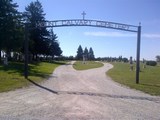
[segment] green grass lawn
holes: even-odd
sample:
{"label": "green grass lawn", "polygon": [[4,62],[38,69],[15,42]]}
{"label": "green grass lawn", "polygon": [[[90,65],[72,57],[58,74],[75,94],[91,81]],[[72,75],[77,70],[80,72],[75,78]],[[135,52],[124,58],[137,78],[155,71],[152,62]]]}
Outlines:
{"label": "green grass lawn", "polygon": [[[25,87],[31,84],[29,81],[24,78],[24,65],[23,63],[15,62],[10,62],[8,66],[6,66],[0,65],[0,92],[10,91],[11,90],[16,90],[14,89]],[[29,79],[35,82],[40,82],[49,76],[54,70],[57,66],[64,64],[64,62],[60,63],[62,62],[46,63],[48,62],[41,62],[39,63],[33,64],[29,64],[29,74],[28,79]]]}
{"label": "green grass lawn", "polygon": [[[136,84],[135,76],[136,74],[135,70],[134,71],[130,71],[130,65],[127,63],[112,63],[114,66],[114,68],[113,68],[107,72],[107,76],[108,75],[115,81],[130,87],[148,93],[152,95],[160,95],[160,66],[154,66],[156,67],[150,66],[146,66],[146,68],[143,68],[141,64],[140,81],[140,83],[138,84]],[[135,65],[134,64],[134,69],[135,69]]]}
{"label": "green grass lawn", "polygon": [[77,70],[85,70],[95,68],[102,67],[103,65],[103,63],[92,61],[86,61],[85,65],[82,61],[78,61],[74,63],[73,68]]}

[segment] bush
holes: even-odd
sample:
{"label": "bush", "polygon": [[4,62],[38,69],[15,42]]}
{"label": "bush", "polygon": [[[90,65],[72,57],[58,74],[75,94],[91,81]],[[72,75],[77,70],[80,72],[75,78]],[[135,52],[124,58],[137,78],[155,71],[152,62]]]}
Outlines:
{"label": "bush", "polygon": [[155,66],[157,65],[157,62],[155,61],[148,61],[147,60],[146,65]]}

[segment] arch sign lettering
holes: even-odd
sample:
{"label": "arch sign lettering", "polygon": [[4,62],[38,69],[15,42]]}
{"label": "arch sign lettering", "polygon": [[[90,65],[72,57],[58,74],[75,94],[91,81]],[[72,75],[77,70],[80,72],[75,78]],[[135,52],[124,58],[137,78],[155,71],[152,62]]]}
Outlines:
{"label": "arch sign lettering", "polygon": [[74,26],[84,26],[99,27],[108,28],[121,30],[133,32],[137,32],[137,26],[130,25],[117,23],[105,21],[90,20],[84,19],[71,19],[69,20],[63,20],[49,21],[39,22],[41,23],[37,24],[37,27],[59,27]]}
{"label": "arch sign lettering", "polygon": [[93,20],[85,19],[85,17],[86,13],[84,12],[81,14],[83,15],[83,19],[75,19],[61,20],[47,21],[39,22],[37,25],[37,27],[62,27],[79,26],[84,26],[97,27],[113,29],[125,31],[138,33],[137,34],[137,48],[136,65],[136,82],[138,85],[139,81],[140,64],[140,49],[141,33],[141,27],[140,25],[138,26],[125,24],[112,22],[106,21]]}

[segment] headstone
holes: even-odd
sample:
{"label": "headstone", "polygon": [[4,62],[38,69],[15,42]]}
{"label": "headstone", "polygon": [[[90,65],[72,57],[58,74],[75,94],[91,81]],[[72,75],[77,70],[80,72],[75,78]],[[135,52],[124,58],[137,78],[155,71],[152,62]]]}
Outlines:
{"label": "headstone", "polygon": [[83,55],[83,64],[86,64],[85,57],[85,55]]}
{"label": "headstone", "polygon": [[4,65],[8,65],[8,58],[6,54],[4,60]]}
{"label": "headstone", "polygon": [[131,56],[130,58],[130,63],[129,61],[130,65],[130,71],[133,71],[133,61]]}
{"label": "headstone", "polygon": [[143,68],[146,68],[146,62],[144,58],[143,59]]}

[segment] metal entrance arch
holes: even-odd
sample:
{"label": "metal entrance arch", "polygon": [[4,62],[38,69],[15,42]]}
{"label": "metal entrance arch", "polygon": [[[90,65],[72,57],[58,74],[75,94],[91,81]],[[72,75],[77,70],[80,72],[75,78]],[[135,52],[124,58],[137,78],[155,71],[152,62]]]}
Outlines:
{"label": "metal entrance arch", "polygon": [[[125,31],[138,33],[137,34],[137,47],[136,64],[136,82],[138,85],[139,81],[140,64],[140,51],[141,35],[141,27],[140,23],[139,26],[125,24],[112,22],[106,21],[93,20],[85,19],[85,15],[86,15],[84,11],[82,14],[83,15],[83,19],[74,19],[62,20],[46,21],[39,21],[37,25],[37,27],[62,27],[79,26],[84,26],[97,27],[113,29]],[[26,46],[25,49],[26,53],[25,51],[25,78],[27,78],[28,74],[28,58],[27,37],[24,38],[26,39],[25,46]],[[27,31],[27,25],[25,25],[25,31]],[[27,34],[27,32],[25,32],[26,34]],[[24,35],[26,36],[28,35],[26,35]]]}

